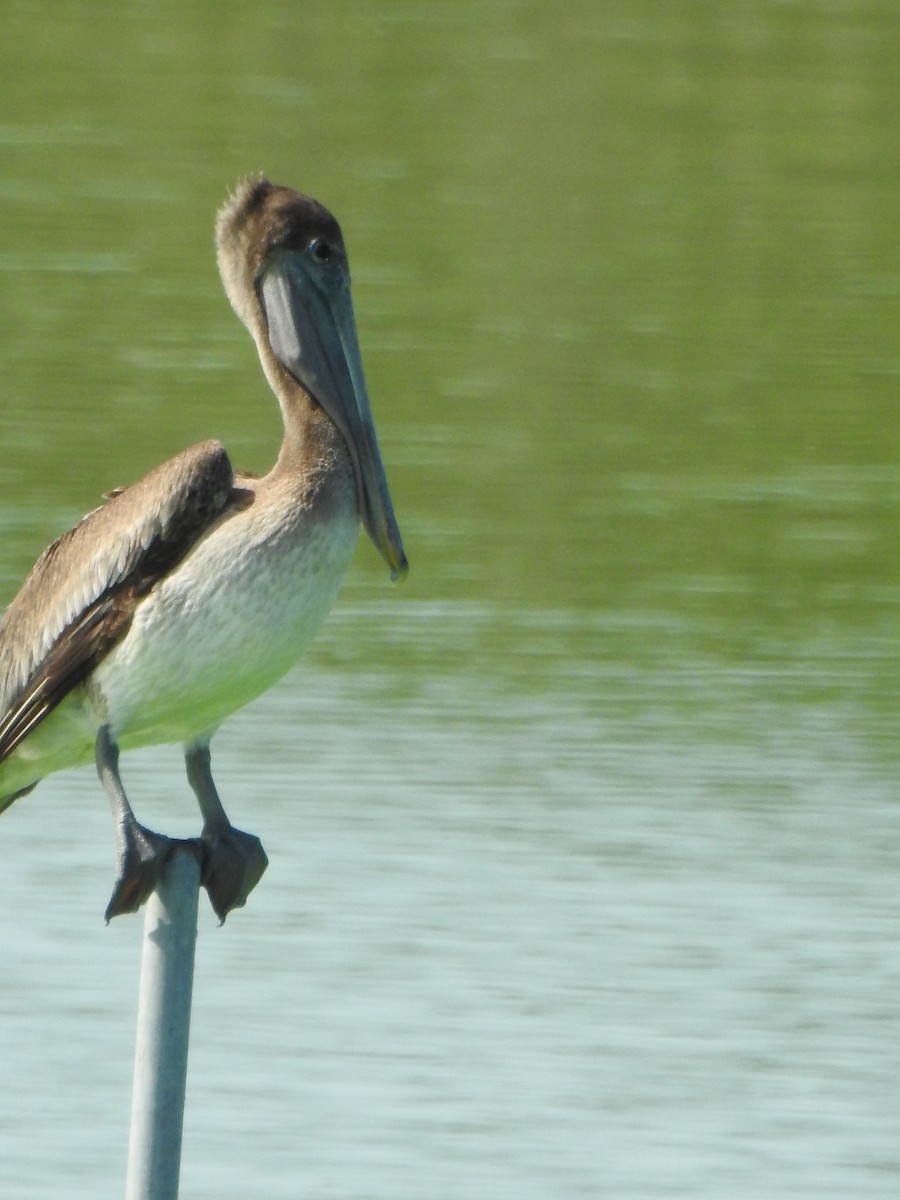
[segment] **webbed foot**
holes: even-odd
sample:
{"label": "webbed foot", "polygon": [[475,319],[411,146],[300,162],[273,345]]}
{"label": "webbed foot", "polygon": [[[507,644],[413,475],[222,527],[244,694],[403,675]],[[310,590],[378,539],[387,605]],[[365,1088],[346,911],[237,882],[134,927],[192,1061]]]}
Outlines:
{"label": "webbed foot", "polygon": [[206,888],[213,908],[222,925],[231,910],[244,906],[250,893],[261,878],[268,864],[268,860],[259,838],[229,825],[215,827],[215,831],[205,831],[199,840],[203,848],[201,882]]}
{"label": "webbed foot", "polygon": [[111,898],[104,915],[107,923],[116,916],[137,912],[153,892],[158,884],[162,870],[174,846],[173,840],[150,830],[134,821],[122,823],[117,853],[117,874]]}

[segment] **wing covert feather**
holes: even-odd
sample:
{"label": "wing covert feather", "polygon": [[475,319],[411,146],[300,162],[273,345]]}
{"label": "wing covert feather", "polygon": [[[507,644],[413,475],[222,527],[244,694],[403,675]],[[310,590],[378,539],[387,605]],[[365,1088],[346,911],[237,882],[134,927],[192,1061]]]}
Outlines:
{"label": "wing covert feather", "polygon": [[138,602],[164,574],[171,570],[235,500],[235,477],[228,455],[219,442],[210,440],[184,451],[127,488],[117,492],[44,551],[0,621],[0,762],[4,759],[125,634]]}

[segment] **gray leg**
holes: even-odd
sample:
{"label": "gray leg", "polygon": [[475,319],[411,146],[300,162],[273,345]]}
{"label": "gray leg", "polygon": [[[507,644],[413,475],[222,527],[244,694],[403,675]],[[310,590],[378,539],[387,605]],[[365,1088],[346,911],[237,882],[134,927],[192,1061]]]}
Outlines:
{"label": "gray leg", "polygon": [[137,911],[155,889],[172,844],[170,840],[145,828],[137,822],[125,793],[118,769],[119,750],[106,725],[99,730],[96,742],[96,761],[98,774],[109,799],[114,817],[117,861],[117,874],[111,898],[105,914],[107,923],[114,916]]}
{"label": "gray leg", "polygon": [[198,800],[204,822],[201,840],[205,850],[202,878],[217,916],[223,923],[230,910],[244,906],[249,894],[259,881],[269,862],[258,837],[232,827],[222,805],[211,772],[209,742],[196,742],[186,748],[185,759],[188,781]]}

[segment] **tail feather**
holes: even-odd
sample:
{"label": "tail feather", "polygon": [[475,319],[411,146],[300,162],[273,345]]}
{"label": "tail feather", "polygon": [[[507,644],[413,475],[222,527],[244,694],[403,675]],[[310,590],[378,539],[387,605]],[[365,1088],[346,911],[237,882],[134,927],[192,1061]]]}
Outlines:
{"label": "tail feather", "polygon": [[36,787],[38,781],[35,782],[25,787],[6,796],[0,797],[0,813],[4,812],[15,800],[28,794]]}

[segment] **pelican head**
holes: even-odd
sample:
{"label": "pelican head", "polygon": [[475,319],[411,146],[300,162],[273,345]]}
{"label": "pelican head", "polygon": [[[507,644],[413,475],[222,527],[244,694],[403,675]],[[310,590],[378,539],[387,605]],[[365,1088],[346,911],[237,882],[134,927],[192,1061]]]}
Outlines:
{"label": "pelican head", "polygon": [[245,181],[219,211],[216,232],[217,256],[221,277],[232,307],[254,337],[268,381],[282,401],[293,380],[327,414],[346,442],[355,472],[358,512],[366,531],[390,567],[394,579],[406,574],[408,567],[386,479],[364,377],[351,298],[349,265],[340,227],[328,210],[315,200],[259,177]]}

